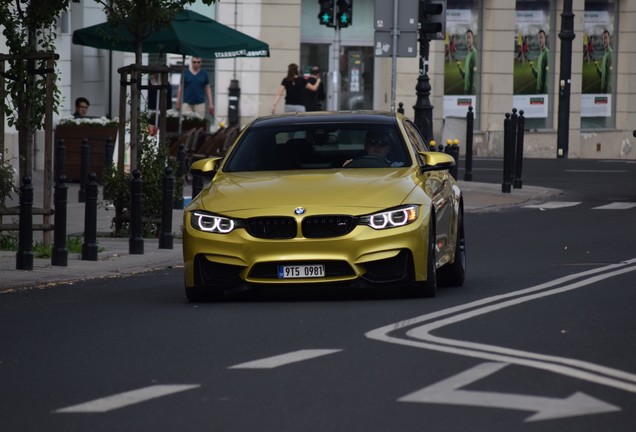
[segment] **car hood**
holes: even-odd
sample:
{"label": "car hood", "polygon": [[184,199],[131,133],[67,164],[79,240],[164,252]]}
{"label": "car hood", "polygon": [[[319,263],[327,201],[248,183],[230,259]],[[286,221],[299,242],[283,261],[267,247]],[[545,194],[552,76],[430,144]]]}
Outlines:
{"label": "car hood", "polygon": [[341,213],[358,214],[388,208],[402,204],[419,182],[416,168],[401,168],[396,170],[377,169],[323,170],[312,172],[264,172],[218,173],[211,185],[203,190],[191,204],[188,209],[200,209],[237,217],[276,215],[283,213],[290,213],[299,206],[306,209],[306,215],[330,213]]}

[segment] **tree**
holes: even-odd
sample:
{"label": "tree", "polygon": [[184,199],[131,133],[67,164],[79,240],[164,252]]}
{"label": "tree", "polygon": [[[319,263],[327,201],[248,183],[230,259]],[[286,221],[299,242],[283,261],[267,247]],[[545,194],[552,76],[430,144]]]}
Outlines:
{"label": "tree", "polygon": [[[56,21],[62,11],[67,10],[71,2],[79,2],[79,0],[0,0],[0,25],[6,38],[10,56],[8,62],[9,66],[3,78],[7,80],[8,101],[2,101],[9,126],[15,126],[18,131],[19,155],[19,178],[32,173],[32,158],[31,153],[33,132],[43,126],[46,101],[43,97],[45,80],[36,78],[46,70],[45,61],[33,59],[34,55],[42,51],[54,51]],[[55,110],[60,100],[59,90],[54,90],[54,108]]]}
{"label": "tree", "polygon": [[[142,64],[142,50],[143,40],[156,31],[168,26],[177,13],[197,0],[95,0],[98,4],[102,5],[108,21],[113,27],[124,26],[135,38],[135,66],[132,70],[131,82],[141,82],[141,77],[137,75],[139,68]],[[132,86],[130,103],[132,108],[131,117],[131,160],[134,169],[139,158],[138,151],[138,144],[140,140],[139,116],[140,108],[140,91],[138,86]],[[212,5],[217,0],[201,0],[205,5]]]}

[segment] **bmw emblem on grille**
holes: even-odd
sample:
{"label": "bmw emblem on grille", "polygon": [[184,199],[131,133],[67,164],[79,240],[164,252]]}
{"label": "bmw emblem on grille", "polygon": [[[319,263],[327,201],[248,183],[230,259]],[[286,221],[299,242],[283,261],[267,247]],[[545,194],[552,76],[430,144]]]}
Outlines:
{"label": "bmw emblem on grille", "polygon": [[302,207],[296,207],[298,208],[294,209],[294,213],[297,215],[301,215],[305,213],[306,211],[306,209]]}

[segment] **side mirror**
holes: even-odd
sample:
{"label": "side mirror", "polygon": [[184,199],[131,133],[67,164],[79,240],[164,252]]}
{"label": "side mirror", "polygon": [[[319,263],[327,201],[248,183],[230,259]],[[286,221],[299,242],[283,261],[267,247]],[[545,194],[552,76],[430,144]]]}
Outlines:
{"label": "side mirror", "polygon": [[434,151],[432,152],[419,152],[423,159],[424,159],[425,165],[421,167],[421,172],[428,172],[435,171],[448,170],[456,165],[454,157],[445,153],[441,152]]}
{"label": "side mirror", "polygon": [[222,157],[212,157],[198,160],[192,163],[189,170],[191,175],[211,179],[214,177],[218,169],[218,164]]}

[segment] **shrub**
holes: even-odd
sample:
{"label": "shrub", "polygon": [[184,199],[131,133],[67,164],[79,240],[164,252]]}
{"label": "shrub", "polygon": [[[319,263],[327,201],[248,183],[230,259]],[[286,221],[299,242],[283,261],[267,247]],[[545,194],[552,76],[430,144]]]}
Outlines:
{"label": "shrub", "polygon": [[[157,237],[161,213],[163,193],[163,182],[166,164],[170,166],[174,175],[177,169],[177,162],[168,160],[168,150],[166,146],[160,148],[154,138],[146,134],[142,134],[139,149],[138,167],[143,181],[142,206],[143,230],[145,237]],[[113,221],[113,237],[123,237],[130,233],[130,184],[133,176],[129,173],[120,174],[115,166],[111,165],[105,169],[103,180],[104,196],[108,197],[103,202],[114,206],[116,215]],[[182,194],[183,179],[175,179],[175,194]],[[147,124],[141,124],[141,130],[146,130]]]}
{"label": "shrub", "polygon": [[17,193],[17,189],[14,182],[14,178],[15,172],[10,160],[6,159],[3,154],[0,154],[0,208],[5,207],[5,203],[6,199],[10,197],[12,193]]}

